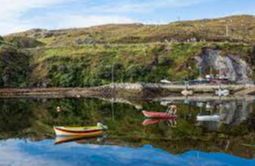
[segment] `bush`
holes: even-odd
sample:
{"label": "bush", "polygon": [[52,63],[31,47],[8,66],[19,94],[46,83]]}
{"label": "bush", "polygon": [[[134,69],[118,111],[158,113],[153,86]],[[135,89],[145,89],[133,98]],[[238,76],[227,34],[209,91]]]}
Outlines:
{"label": "bush", "polygon": [[22,37],[14,36],[12,37],[7,37],[6,40],[7,42],[11,43],[15,46],[19,48],[32,48],[40,46],[43,46],[44,44],[40,42],[35,39],[27,37]]}
{"label": "bush", "polygon": [[29,62],[30,60],[28,55],[17,50],[11,47],[3,47],[1,48],[0,49],[0,74],[1,76],[0,81],[0,85],[6,87],[23,87],[27,86],[28,77],[30,70],[29,66]]}

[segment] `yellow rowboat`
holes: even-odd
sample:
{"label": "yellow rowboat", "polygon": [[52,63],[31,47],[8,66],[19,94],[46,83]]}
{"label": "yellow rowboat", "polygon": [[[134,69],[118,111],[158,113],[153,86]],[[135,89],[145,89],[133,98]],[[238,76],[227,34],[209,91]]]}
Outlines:
{"label": "yellow rowboat", "polygon": [[90,137],[98,134],[104,130],[108,129],[106,128],[108,127],[100,123],[98,123],[97,126],[92,126],[78,127],[74,127],[58,126],[54,126],[54,130],[56,135],[59,136],[86,136]]}
{"label": "yellow rowboat", "polygon": [[100,131],[94,132],[86,135],[80,136],[81,135],[76,136],[78,135],[70,136],[57,136],[55,139],[55,144],[60,144],[70,142],[74,142],[74,141],[78,143],[80,143],[92,141],[97,139],[98,138],[103,136],[103,132],[102,130]]}

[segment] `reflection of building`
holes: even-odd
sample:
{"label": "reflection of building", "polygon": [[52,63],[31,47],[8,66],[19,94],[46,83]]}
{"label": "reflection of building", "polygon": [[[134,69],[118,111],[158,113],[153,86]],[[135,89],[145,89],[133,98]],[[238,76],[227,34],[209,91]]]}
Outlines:
{"label": "reflection of building", "polygon": [[207,130],[212,131],[216,131],[220,126],[220,122],[218,121],[219,122],[215,121],[202,121],[204,122],[199,122],[199,126],[202,126],[206,128]]}
{"label": "reflection of building", "polygon": [[[232,102],[228,102],[221,104],[217,104],[216,102],[212,102],[212,112],[206,112],[202,111],[197,117],[198,125],[204,127],[209,130],[214,131],[216,130],[223,124],[234,126],[239,124],[244,121],[247,120],[249,114],[252,110],[252,103],[245,101],[230,101]],[[219,119],[217,121],[217,114]]]}
{"label": "reflection of building", "polygon": [[227,103],[221,112],[222,119],[223,119],[225,124],[232,125],[238,125],[242,122],[247,119],[249,114],[252,110],[252,103],[249,103],[245,101],[240,102],[236,102],[232,101],[234,102]]}

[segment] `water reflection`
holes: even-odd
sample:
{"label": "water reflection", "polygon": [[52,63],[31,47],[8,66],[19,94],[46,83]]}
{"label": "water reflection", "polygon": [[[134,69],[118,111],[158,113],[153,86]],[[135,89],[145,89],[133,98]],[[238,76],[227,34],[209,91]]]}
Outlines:
{"label": "water reflection", "polygon": [[[254,147],[242,145],[255,145],[254,136],[255,138],[255,123],[254,102],[251,100],[191,100],[164,100],[165,103],[169,102],[177,105],[178,109],[176,123],[176,127],[170,127],[166,121],[149,121],[142,123],[145,119],[140,109],[165,112],[167,104],[163,104],[158,101],[126,101],[122,103],[123,100],[118,100],[114,103],[105,100],[91,99],[83,99],[78,99],[18,99],[0,99],[0,136],[2,140],[13,138],[27,139],[35,141],[47,139],[55,137],[52,126],[84,126],[101,122],[109,127],[106,137],[103,142],[92,141],[96,144],[108,144],[121,146],[140,147],[146,144],[149,144],[174,154],[180,154],[192,150],[197,150],[209,152],[222,152],[234,154],[234,155],[247,158],[254,158],[255,151]],[[213,115],[218,115],[220,120],[214,121],[207,120],[201,121],[197,121],[197,116],[210,116]],[[56,106],[61,106],[61,112],[56,112]],[[66,144],[61,144],[60,147]]]}
{"label": "water reflection", "polygon": [[[193,99],[189,100],[187,97],[185,100],[180,100],[178,97],[175,101],[173,97],[171,100],[163,100],[159,103],[163,106],[166,106],[170,104],[175,103],[184,104],[188,106],[188,110],[191,110],[192,107],[196,107],[196,110],[199,110],[199,113],[196,114],[196,120],[198,125],[207,129],[208,130],[212,131],[216,131],[223,125],[233,126],[237,126],[253,117],[250,115],[254,112],[254,108],[255,98],[250,97],[248,100],[244,97],[243,100],[221,100],[221,98],[210,100],[207,98],[208,100],[203,99],[203,98],[199,100],[200,99],[195,100]],[[191,114],[188,115],[191,116]]]}
{"label": "water reflection", "polygon": [[138,166],[142,165],[151,166],[157,165],[162,166],[186,165],[188,166],[197,165],[212,165],[216,166],[235,165],[245,165],[250,166],[255,164],[255,160],[244,159],[223,153],[209,153],[197,151],[189,151],[179,155],[174,155],[162,150],[149,145],[145,145],[137,148],[123,146],[111,145],[86,144],[68,143],[57,146],[53,145],[54,140],[47,140],[36,142],[9,139],[11,140],[0,142],[1,149],[0,154],[0,165],[5,165],[20,166],[18,165],[54,166],[58,165],[65,166],[75,166],[88,165],[99,166],[103,165],[108,166],[116,165],[131,166],[129,165]]}
{"label": "water reflection", "polygon": [[162,122],[166,123],[169,127],[176,127],[177,123],[176,118],[172,118],[174,119],[145,119],[142,123],[143,126],[146,126],[158,124]]}
{"label": "water reflection", "polygon": [[224,102],[220,101],[213,101],[202,103],[204,102],[195,102],[194,104],[201,109],[199,113],[196,117],[198,124],[199,125],[204,127],[211,131],[215,131],[219,129],[222,125],[236,126],[240,124],[248,119],[250,114],[253,112],[253,102],[251,101],[241,100],[243,101],[238,100],[240,101],[228,101]]}
{"label": "water reflection", "polygon": [[100,143],[108,136],[104,135],[99,135],[97,136],[90,137],[78,136],[56,136],[55,140],[55,144],[61,144],[71,142],[75,142],[81,144],[89,143],[94,142]]}

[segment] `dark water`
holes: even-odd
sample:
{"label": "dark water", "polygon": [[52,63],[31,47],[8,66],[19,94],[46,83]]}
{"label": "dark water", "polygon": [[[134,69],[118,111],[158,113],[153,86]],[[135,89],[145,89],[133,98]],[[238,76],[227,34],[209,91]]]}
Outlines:
{"label": "dark water", "polygon": [[[146,118],[142,115],[141,110],[166,111],[166,105],[169,101],[156,102],[150,101],[134,101],[116,100],[115,103],[104,100],[94,99],[0,99],[0,166],[11,165],[15,166],[26,165],[108,165],[255,165],[255,101],[246,99],[222,101],[223,100],[199,101],[193,101],[189,100],[181,101],[171,101],[178,106],[177,119],[169,121],[167,120],[145,121]],[[99,138],[84,139],[74,140],[70,142],[59,144],[55,144],[55,137],[52,127],[58,125],[72,126],[89,125],[93,125],[100,121],[110,128],[104,135]],[[61,107],[62,112],[55,111],[57,106]]]}

